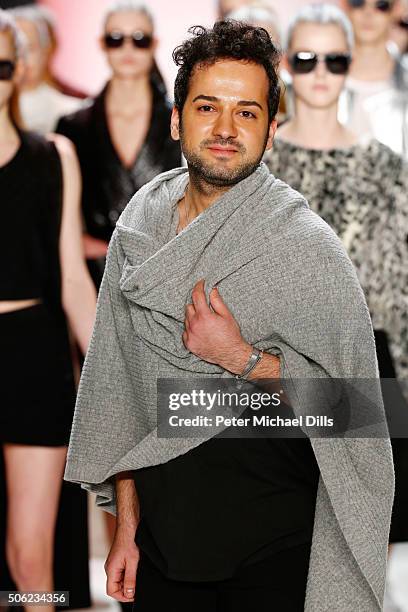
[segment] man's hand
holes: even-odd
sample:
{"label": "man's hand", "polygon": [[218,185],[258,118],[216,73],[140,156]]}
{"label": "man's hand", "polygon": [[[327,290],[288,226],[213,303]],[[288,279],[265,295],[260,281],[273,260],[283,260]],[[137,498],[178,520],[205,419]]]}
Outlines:
{"label": "man's hand", "polygon": [[233,373],[238,374],[242,372],[252,352],[252,347],[243,339],[237,322],[221,297],[217,288],[213,289],[210,294],[210,307],[207,302],[204,290],[204,280],[200,280],[194,287],[192,293],[192,304],[186,305],[185,330],[182,337],[184,344],[188,350],[205,361],[216,364]]}
{"label": "man's hand", "polygon": [[120,602],[124,603],[134,601],[136,581],[136,575],[139,559],[139,550],[134,541],[134,530],[116,529],[116,531],[113,543],[104,566],[107,578],[106,589],[107,594]]}

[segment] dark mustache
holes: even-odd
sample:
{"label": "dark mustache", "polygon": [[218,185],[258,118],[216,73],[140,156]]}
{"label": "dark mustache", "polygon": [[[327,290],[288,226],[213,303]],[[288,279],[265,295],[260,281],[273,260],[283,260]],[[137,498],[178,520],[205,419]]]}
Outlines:
{"label": "dark mustache", "polygon": [[201,146],[203,148],[212,146],[217,145],[225,147],[229,147],[228,146],[236,148],[239,152],[246,153],[246,148],[240,143],[229,138],[227,139],[222,139],[210,140],[210,139],[202,141]]}

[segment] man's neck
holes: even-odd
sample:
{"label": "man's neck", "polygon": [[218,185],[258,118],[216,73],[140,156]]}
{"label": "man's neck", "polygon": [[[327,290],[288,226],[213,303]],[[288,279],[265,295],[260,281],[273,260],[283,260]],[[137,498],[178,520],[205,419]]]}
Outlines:
{"label": "man's neck", "polygon": [[387,48],[385,39],[377,43],[370,45],[362,45],[357,43],[354,50],[352,63],[350,69],[350,77],[360,80],[367,81],[383,81],[391,78],[394,68],[394,61]]}
{"label": "man's neck", "polygon": [[210,184],[201,178],[196,176],[195,173],[190,170],[190,180],[186,194],[191,220],[209,207],[227,191],[233,186],[220,187]]}

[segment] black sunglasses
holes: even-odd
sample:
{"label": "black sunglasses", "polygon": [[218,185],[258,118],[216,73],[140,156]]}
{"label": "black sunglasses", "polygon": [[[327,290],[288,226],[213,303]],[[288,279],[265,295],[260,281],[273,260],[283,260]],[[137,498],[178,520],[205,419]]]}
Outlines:
{"label": "black sunglasses", "polygon": [[149,49],[151,46],[153,41],[153,37],[140,31],[135,31],[130,35],[126,35],[121,32],[117,31],[113,31],[106,34],[104,37],[105,46],[110,49],[115,49],[119,48],[123,46],[126,40],[130,40],[135,48],[142,49]]}
{"label": "black sunglasses", "polygon": [[[373,5],[374,8],[381,12],[390,12],[393,4],[392,0],[376,0]],[[366,0],[348,0],[348,3],[351,8],[363,8],[366,4]]]}
{"label": "black sunglasses", "polygon": [[15,68],[15,63],[9,60],[0,60],[0,80],[11,80],[14,74]]}
{"label": "black sunglasses", "polygon": [[344,75],[348,72],[351,61],[351,57],[350,54],[340,53],[332,53],[321,55],[307,51],[302,51],[296,53],[290,57],[289,62],[295,74],[306,74],[312,72],[316,67],[321,58],[325,63],[328,71],[337,75]]}

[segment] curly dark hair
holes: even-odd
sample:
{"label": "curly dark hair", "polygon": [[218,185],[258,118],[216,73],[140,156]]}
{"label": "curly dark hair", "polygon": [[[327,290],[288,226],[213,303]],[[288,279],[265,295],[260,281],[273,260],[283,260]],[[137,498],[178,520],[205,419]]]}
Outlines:
{"label": "curly dark hair", "polygon": [[192,26],[188,31],[193,37],[184,41],[181,45],[175,48],[172,55],[175,63],[179,68],[175,82],[174,91],[175,107],[181,112],[188,94],[189,81],[194,68],[198,65],[211,65],[221,59],[228,59],[245,60],[263,66],[266,72],[270,83],[268,101],[269,120],[272,121],[278,110],[280,95],[280,88],[277,70],[281,54],[264,28],[252,26],[246,23],[228,19],[216,22],[211,30],[201,26]]}

